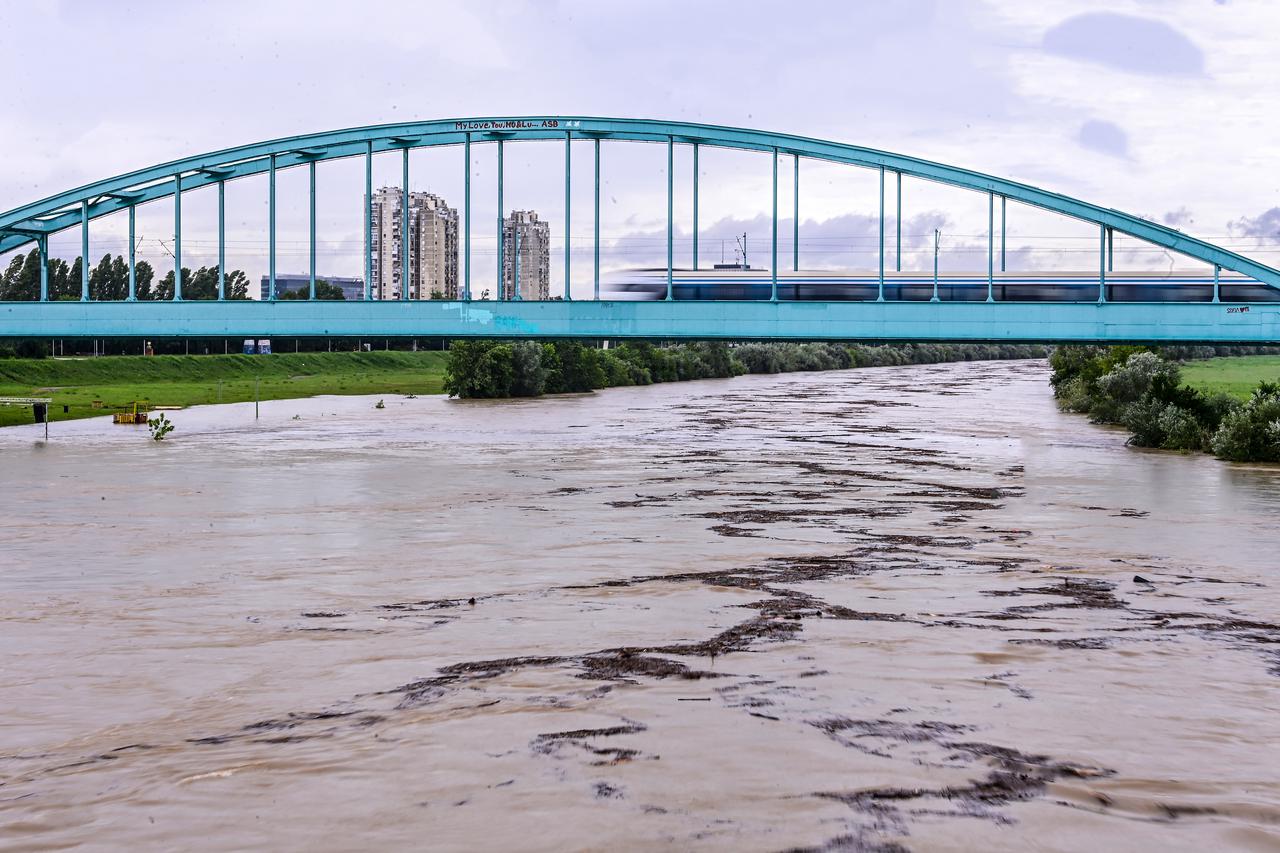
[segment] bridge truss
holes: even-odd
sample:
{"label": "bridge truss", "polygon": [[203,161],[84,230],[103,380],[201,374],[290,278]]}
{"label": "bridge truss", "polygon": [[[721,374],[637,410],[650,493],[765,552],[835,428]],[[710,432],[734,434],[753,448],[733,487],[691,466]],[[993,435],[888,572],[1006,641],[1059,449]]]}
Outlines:
{"label": "bridge truss", "polygon": [[[932,161],[847,144],[784,134],[682,122],[588,117],[531,117],[429,121],[364,127],[290,137],[189,157],[103,180],[0,213],[0,254],[34,241],[40,256],[40,292],[38,302],[0,302],[0,336],[483,336],[907,340],[1280,341],[1280,306],[1267,302],[1225,304],[1220,297],[1219,275],[1225,271],[1249,278],[1271,291],[1280,289],[1280,270],[1160,224],[1039,188]],[[566,221],[570,210],[572,142],[593,142],[593,299],[575,301],[571,292],[570,240],[566,229],[563,298],[545,302],[503,300],[503,238],[499,232],[496,300],[473,300],[471,146],[496,145],[498,211],[501,221],[504,145],[524,140],[563,140]],[[772,154],[772,197],[768,299],[744,301],[688,302],[674,300],[674,150],[679,144],[693,148],[693,261],[697,269],[699,152],[704,145]],[[461,145],[465,154],[460,301],[411,301],[405,286],[398,303],[372,299],[371,199],[374,155],[399,151],[405,197],[409,191],[411,149]],[[799,165],[802,157],[872,169],[879,175],[879,247],[875,297],[866,302],[790,301],[779,297],[779,164],[790,158],[793,169],[793,270],[799,270]],[[986,299],[985,303],[886,300],[886,180],[895,180],[899,196],[904,175],[986,194],[988,213]],[[626,302],[600,298],[600,147],[602,139],[665,144],[667,152],[666,293],[658,302]],[[1089,302],[1047,303],[1004,302],[993,298],[997,264],[1004,270],[1005,204],[1010,199],[1089,223],[1098,228],[1097,299]],[[363,157],[366,201],[364,208],[364,301],[316,301],[316,167],[321,161]],[[1212,265],[1212,302],[1113,303],[1106,298],[1116,232]],[[226,182],[265,173],[268,185],[268,300],[245,302],[225,300]],[[298,166],[309,170],[309,299],[277,302],[277,173]],[[218,198],[218,281],[216,301],[182,299],[182,193],[216,185]],[[170,302],[136,300],[135,211],[139,205],[169,197],[174,200],[174,295]],[[125,301],[92,301],[89,284],[89,222],[122,210],[129,214],[129,290]],[[51,234],[79,226],[82,239],[80,301],[50,301],[48,282],[48,242]],[[409,258],[408,203],[401,204],[401,257]],[[897,245],[894,273],[901,267],[901,203],[895,205]],[[996,203],[1000,204],[1000,252],[996,251]]]}

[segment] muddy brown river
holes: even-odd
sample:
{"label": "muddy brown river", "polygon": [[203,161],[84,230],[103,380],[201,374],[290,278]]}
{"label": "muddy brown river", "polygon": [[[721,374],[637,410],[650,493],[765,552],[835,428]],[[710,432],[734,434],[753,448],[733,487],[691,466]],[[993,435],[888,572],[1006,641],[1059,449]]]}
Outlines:
{"label": "muddy brown river", "polygon": [[1280,830],[1280,470],[1127,448],[1122,434],[1055,411],[1043,362],[1000,362],[750,377],[504,402],[335,397],[253,404],[196,408],[171,414],[178,430],[158,444],[140,429],[86,421],[0,431],[0,847],[5,849],[304,850],[455,849],[1278,850]]}

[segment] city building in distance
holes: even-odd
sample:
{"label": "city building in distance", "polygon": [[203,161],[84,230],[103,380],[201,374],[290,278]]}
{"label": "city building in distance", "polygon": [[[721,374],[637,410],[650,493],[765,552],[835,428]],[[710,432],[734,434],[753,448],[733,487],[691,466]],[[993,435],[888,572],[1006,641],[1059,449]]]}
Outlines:
{"label": "city building in distance", "polygon": [[[325,275],[317,274],[317,282],[325,282],[341,289],[345,300],[363,300],[364,282],[362,278]],[[276,273],[276,293],[277,299],[287,292],[305,292],[309,290],[310,274]],[[261,279],[260,300],[268,300],[270,295],[270,277],[264,274]]]}
{"label": "city building in distance", "polygon": [[546,300],[550,295],[550,240],[549,223],[540,220],[536,212],[513,210],[510,217],[503,219],[503,299]]}
{"label": "city building in distance", "polygon": [[395,187],[383,187],[375,192],[370,202],[371,230],[372,295],[374,299],[400,299],[406,291],[408,299],[458,298],[458,213],[439,196],[424,192],[409,192],[409,251],[407,283],[403,274],[400,254],[403,246],[401,231],[403,190]]}

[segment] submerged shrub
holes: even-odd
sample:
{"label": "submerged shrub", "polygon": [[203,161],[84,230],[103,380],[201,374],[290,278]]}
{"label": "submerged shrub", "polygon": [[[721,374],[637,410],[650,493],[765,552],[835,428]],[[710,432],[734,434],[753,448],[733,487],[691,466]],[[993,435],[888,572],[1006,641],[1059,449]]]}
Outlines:
{"label": "submerged shrub", "polygon": [[1159,430],[1163,435],[1159,446],[1165,449],[1174,450],[1198,451],[1204,448],[1206,431],[1193,413],[1174,404],[1167,404],[1158,416],[1157,425]]}
{"label": "submerged shrub", "polygon": [[546,371],[542,364],[542,347],[537,343],[530,341],[524,341],[511,344],[511,376],[510,395],[518,397],[530,397],[543,395],[546,379]]}
{"label": "submerged shrub", "polygon": [[1169,362],[1150,352],[1139,352],[1131,355],[1121,364],[1115,367],[1097,380],[1097,394],[1090,412],[1097,421],[1111,423],[1123,422],[1126,407],[1154,390],[1176,389],[1180,380],[1180,368],[1175,363]]}
{"label": "submerged shrub", "polygon": [[1068,411],[1085,414],[1089,412],[1093,404],[1093,400],[1088,390],[1086,377],[1076,375],[1055,388],[1055,394],[1058,398],[1058,403],[1061,408]]}
{"label": "submerged shrub", "polygon": [[513,377],[512,360],[513,349],[511,344],[503,344],[491,341],[454,341],[450,348],[450,353],[444,376],[444,389],[449,395],[464,398],[498,398],[510,396]]}
{"label": "submerged shrub", "polygon": [[1141,447],[1161,447],[1165,439],[1165,434],[1160,419],[1166,404],[1149,396],[1125,405],[1119,420],[1132,434],[1129,443]]}
{"label": "submerged shrub", "polygon": [[1280,384],[1264,382],[1258,386],[1245,404],[1227,413],[1213,436],[1211,444],[1214,454],[1221,458],[1236,461],[1251,461],[1280,462]]}

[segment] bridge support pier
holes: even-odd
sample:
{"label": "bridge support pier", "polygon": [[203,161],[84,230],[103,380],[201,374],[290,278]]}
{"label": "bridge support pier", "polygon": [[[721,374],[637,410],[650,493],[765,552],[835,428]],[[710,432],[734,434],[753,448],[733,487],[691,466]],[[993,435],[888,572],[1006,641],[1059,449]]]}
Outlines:
{"label": "bridge support pier", "polygon": [[771,225],[771,302],[778,302],[778,278],[777,274],[778,260],[778,159],[779,153],[776,147],[772,151],[771,159],[772,163],[772,202]]}
{"label": "bridge support pier", "polygon": [[87,200],[81,202],[81,301],[89,301],[89,227],[88,204]]}
{"label": "bridge support pier", "polygon": [[364,236],[364,264],[365,276],[363,297],[366,302],[371,300],[372,294],[372,218],[371,214],[372,196],[372,158],[373,144],[371,140],[366,143],[365,156],[365,195],[363,216]]}
{"label": "bridge support pier", "polygon": [[502,138],[497,138],[497,144],[497,253],[496,290],[495,299],[501,301],[505,299],[504,287],[505,243],[504,215],[503,211],[504,173],[504,144]]}
{"label": "bridge support pier", "polygon": [[129,242],[128,259],[128,294],[127,301],[131,302],[136,301],[136,270],[135,209],[135,205],[130,205],[128,209],[128,238]]}
{"label": "bridge support pier", "polygon": [[895,172],[896,180],[896,198],[895,211],[896,215],[895,234],[896,241],[895,256],[895,272],[901,272],[902,268],[902,172]]}
{"label": "bridge support pier", "polygon": [[1006,255],[1007,233],[1007,197],[1001,194],[1001,224],[1000,247],[1000,270],[1002,273],[1006,271]]}
{"label": "bridge support pier", "polygon": [[1101,304],[1106,302],[1107,246],[1107,226],[1100,226],[1099,265],[1099,277],[1098,302]]}
{"label": "bridge support pier", "polygon": [[[39,292],[39,302],[48,302],[48,237],[43,235],[37,239],[37,244],[39,255],[40,269]],[[132,241],[131,243],[131,255],[132,253]]]}
{"label": "bridge support pier", "polygon": [[308,299],[312,300],[316,298],[316,161],[311,160],[308,165],[309,169],[309,290]]}
{"label": "bridge support pier", "polygon": [[217,300],[225,300],[225,180],[219,180],[217,185],[218,189],[218,267]]}
{"label": "bridge support pier", "polygon": [[565,267],[564,292],[565,301],[571,300],[571,218],[571,132],[566,132],[565,136],[564,167],[564,242],[564,263]]}
{"label": "bridge support pier", "polygon": [[409,148],[406,144],[402,150],[401,248],[401,278],[400,297],[402,301],[409,299],[412,265],[410,261],[409,207],[410,201],[410,173]]}
{"label": "bridge support pier", "polygon": [[593,285],[594,299],[598,301],[600,297],[600,163],[601,159],[600,138],[596,136],[594,140],[594,202],[593,279]]}
{"label": "bridge support pier", "polygon": [[268,299],[273,302],[276,298],[276,154],[271,154],[268,173]]}
{"label": "bridge support pier", "polygon": [[879,237],[878,256],[878,281],[877,302],[884,302],[885,244],[885,173],[884,166],[879,166],[879,226],[878,233]]}
{"label": "bridge support pier", "polygon": [[698,240],[699,224],[698,220],[699,216],[699,145],[696,141],[693,145],[693,173],[692,194],[693,198],[692,227],[692,270],[697,271],[699,267],[699,249]]}
{"label": "bridge support pier", "polygon": [[800,159],[799,154],[794,154],[793,209],[793,272],[799,272],[799,228],[800,208],[799,199],[800,177]]}
{"label": "bridge support pier", "polygon": [[174,192],[174,285],[173,302],[182,301],[182,283],[181,226],[181,173],[174,176],[175,185]]}
{"label": "bridge support pier", "polygon": [[471,215],[472,201],[471,178],[471,146],[472,138],[471,133],[466,133],[463,147],[464,155],[464,200],[465,204],[464,221],[464,283],[463,300],[469,302],[471,299]]}
{"label": "bridge support pier", "polygon": [[666,294],[665,298],[669,301],[673,299],[673,240],[674,218],[674,139],[671,135],[667,137],[667,233],[666,240],[667,258],[666,281]]}
{"label": "bridge support pier", "polygon": [[988,286],[986,302],[990,303],[994,301],[993,289],[994,279],[994,194],[988,191],[989,212],[988,235]]}

